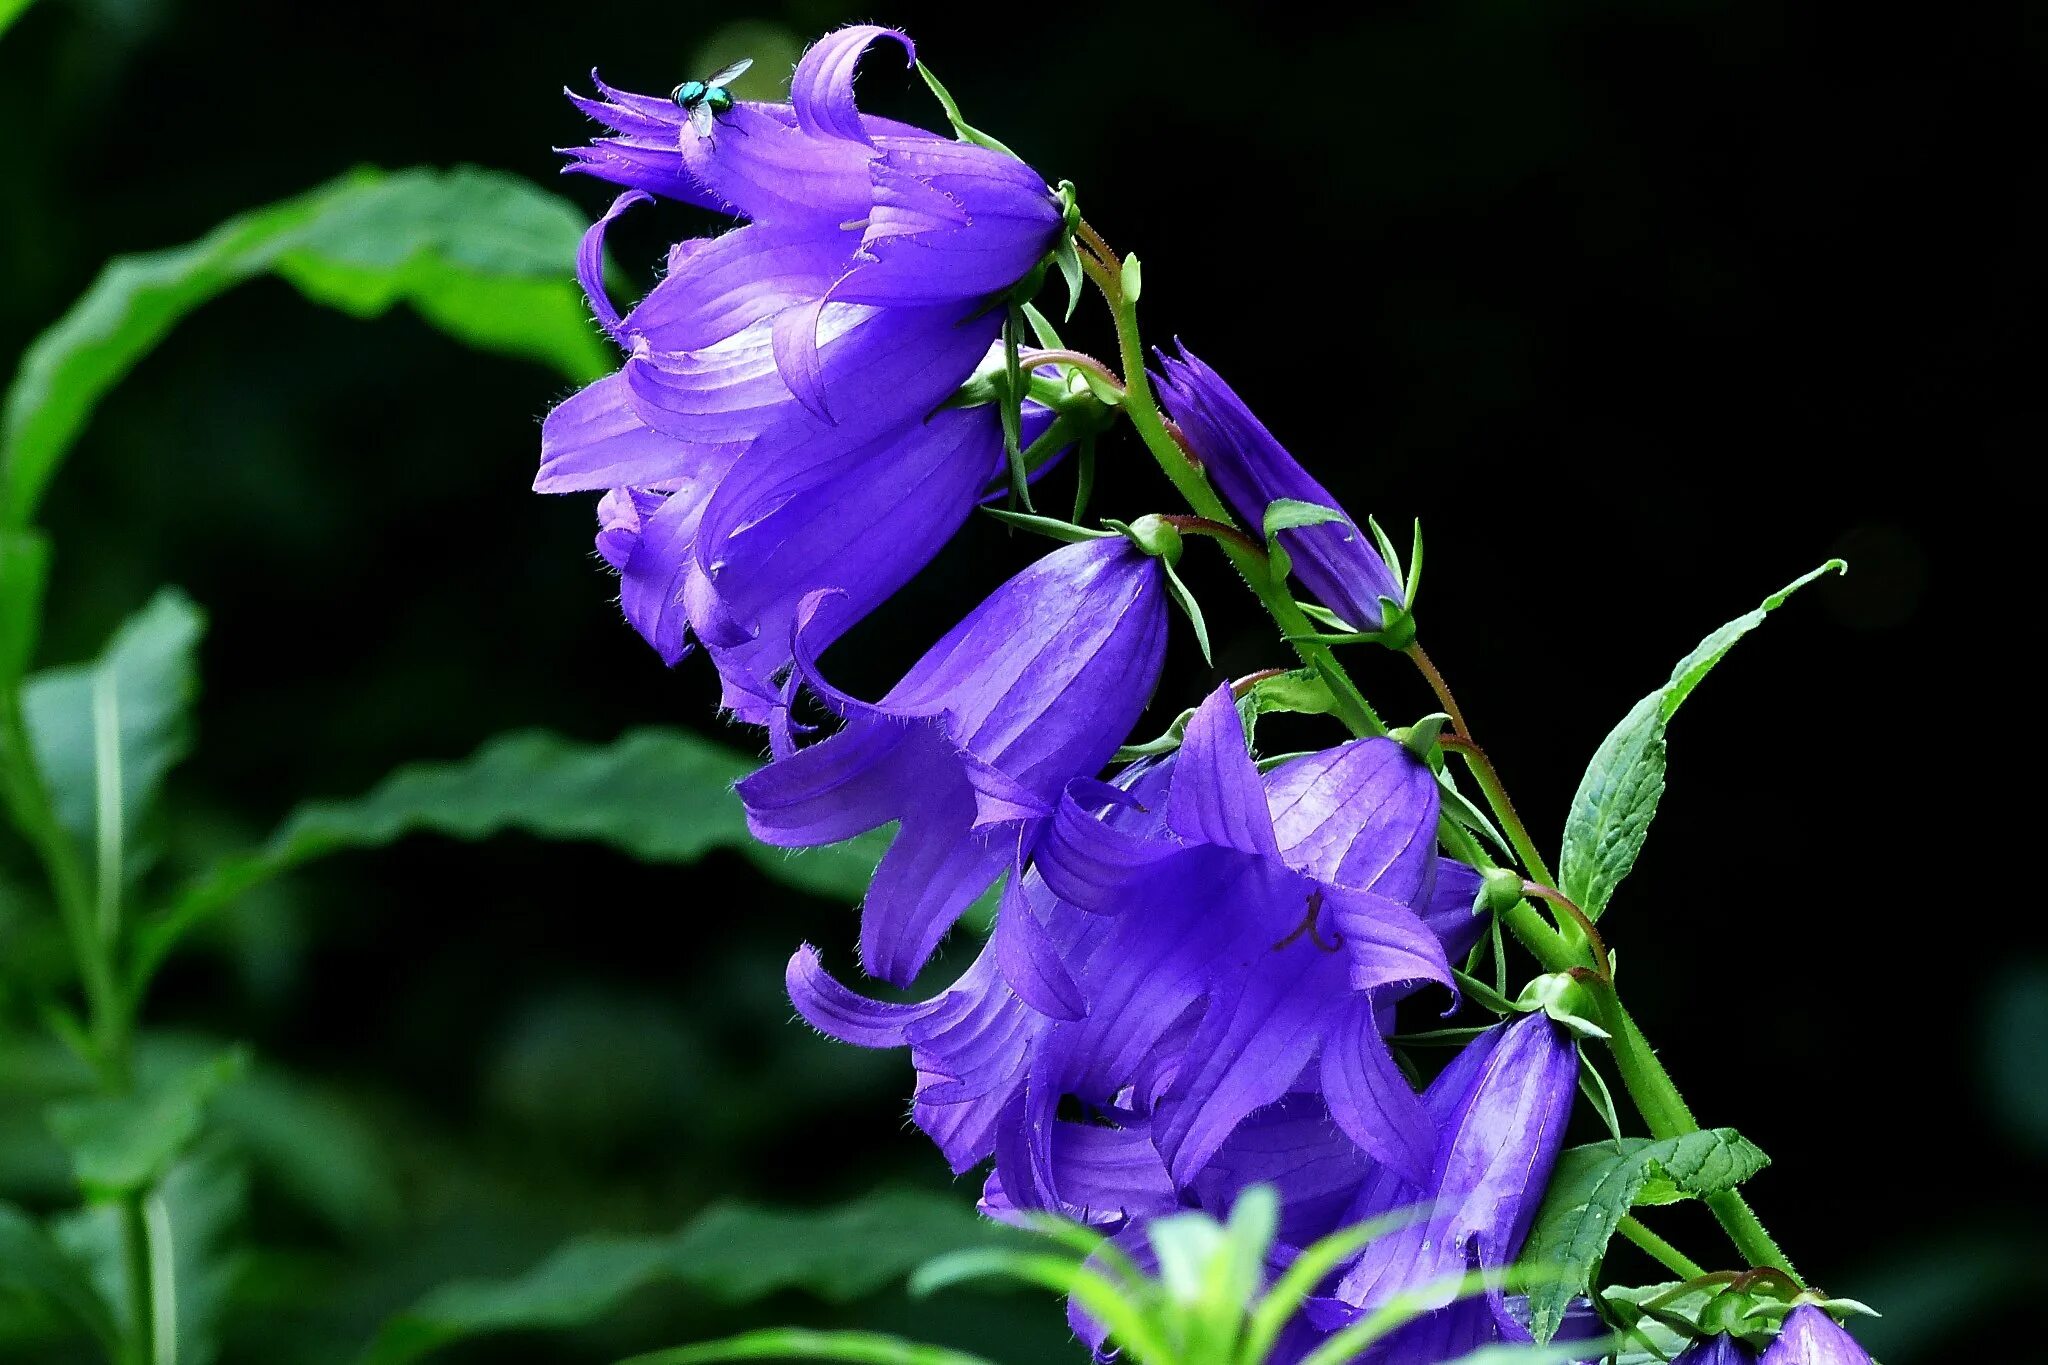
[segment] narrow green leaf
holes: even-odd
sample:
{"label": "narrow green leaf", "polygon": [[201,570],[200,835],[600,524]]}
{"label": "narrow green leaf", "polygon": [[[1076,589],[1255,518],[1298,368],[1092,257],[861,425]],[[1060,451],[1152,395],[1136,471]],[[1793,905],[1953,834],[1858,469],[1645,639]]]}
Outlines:
{"label": "narrow green leaf", "polygon": [[1667,683],[1638,702],[1601,744],[1582,779],[1567,816],[1560,861],[1561,889],[1590,916],[1597,919],[1635,862],[1657,810],[1665,784],[1667,723],[1691,692],[1732,646],[1798,589],[1828,571],[1846,571],[1841,560],[1831,560],[1770,596],[1757,608],[1717,629],[1679,663]]}
{"label": "narrow green leaf", "polygon": [[823,897],[858,900],[891,836],[883,830],[831,847],[794,854],[760,844],[749,835],[732,784],[759,766],[760,761],[683,731],[648,729],[631,731],[609,746],[586,745],[541,732],[517,733],[492,740],[465,761],[407,766],[355,801],[309,803],[291,816],[262,850],[218,864],[140,931],[137,950],[146,973],[181,935],[257,884],[308,861],[340,851],[381,847],[417,831],[476,841],[505,832],[602,843],[646,862],[688,864],[718,850],[736,851],[779,882]]}
{"label": "narrow green leaf", "polygon": [[823,1331],[795,1328],[771,1328],[633,1357],[618,1365],[698,1365],[702,1362],[741,1360],[821,1360],[853,1362],[857,1365],[992,1365],[985,1358],[936,1346],[920,1344],[884,1334],[855,1331]]}
{"label": "narrow green leaf", "polygon": [[399,1365],[461,1340],[501,1331],[570,1328],[602,1318],[637,1289],[668,1283],[724,1304],[751,1302],[788,1289],[803,1289],[832,1303],[852,1302],[896,1282],[935,1252],[994,1244],[1006,1235],[951,1198],[885,1190],[849,1205],[822,1212],[780,1212],[743,1205],[716,1206],[676,1233],[634,1237],[586,1237],[572,1241],[523,1274],[504,1280],[458,1282],[442,1287],[385,1324],[362,1357],[362,1365]]}
{"label": "narrow green leaf", "polygon": [[82,1266],[59,1245],[32,1216],[12,1204],[0,1203],[0,1289],[31,1294],[58,1308],[68,1318],[113,1353],[118,1336],[111,1311]]}
{"label": "narrow green leaf", "polygon": [[90,1098],[53,1104],[47,1112],[51,1130],[70,1155],[79,1184],[92,1197],[109,1197],[141,1190],[153,1184],[200,1134],[207,1104],[217,1092],[240,1074],[247,1061],[241,1050],[230,1050],[199,1064],[180,1070],[127,1096]]}
{"label": "narrow green leaf", "polygon": [[33,531],[0,529],[0,689],[13,689],[32,664],[40,630],[49,559],[48,539]]}
{"label": "narrow green leaf", "polygon": [[1001,142],[966,123],[955,99],[929,68],[921,61],[916,64],[919,75],[940,104],[959,141],[970,143],[1015,157],[1015,153]]}
{"label": "narrow green leaf", "polygon": [[[104,800],[120,817],[120,836],[130,837],[149,809],[165,776],[190,748],[190,707],[198,688],[196,649],[205,619],[197,607],[180,592],[168,588],[120,628],[96,662],[40,671],[26,679],[22,703],[31,744],[61,825],[86,848],[94,846]],[[107,768],[119,771],[116,791],[103,794],[100,778]]]}
{"label": "narrow green leaf", "polygon": [[1348,524],[1348,518],[1338,509],[1297,499],[1281,498],[1270,503],[1265,510],[1263,524],[1265,538],[1270,542],[1278,531],[1332,523]]}
{"label": "narrow green leaf", "polygon": [[1528,1288],[1532,1332],[1539,1342],[1547,1342],[1559,1327],[1571,1298],[1586,1291],[1594,1265],[1600,1260],[1622,1217],[1635,1205],[1709,1195],[1732,1189],[1768,1165],[1766,1154],[1731,1129],[1720,1127],[1656,1141],[1639,1138],[1574,1147],[1561,1154],[1519,1264],[1549,1272]]}
{"label": "narrow green leaf", "polygon": [[1194,631],[1205,664],[1213,664],[1213,657],[1203,612],[1198,602],[1171,564],[1162,559],[1161,565],[1164,572],[1170,597],[1182,610]]}
{"label": "narrow green leaf", "polygon": [[1119,533],[1112,531],[1090,529],[1054,517],[985,506],[982,511],[987,515],[1005,524],[1036,533],[1066,543],[1075,543],[1087,540],[1113,538]]}
{"label": "narrow green leaf", "polygon": [[187,246],[115,259],[66,315],[30,345],[0,415],[0,525],[26,526],[50,480],[102,397],[188,313],[250,277],[278,272],[313,300],[367,318],[405,302],[437,326],[474,345],[544,362],[581,381],[602,374],[608,359],[570,273],[585,222],[569,204],[511,177],[470,167],[452,170],[358,171],[291,199],[234,218]]}

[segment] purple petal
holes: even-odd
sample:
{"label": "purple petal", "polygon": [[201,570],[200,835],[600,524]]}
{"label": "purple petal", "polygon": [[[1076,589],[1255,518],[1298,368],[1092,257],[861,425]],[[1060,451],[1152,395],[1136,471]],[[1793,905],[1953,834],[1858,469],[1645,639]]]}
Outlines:
{"label": "purple petal", "polygon": [[730,464],[730,454],[691,447],[647,426],[637,415],[623,374],[613,374],[590,384],[555,407],[542,424],[542,461],[533,485],[536,492],[549,493],[608,490],[616,487],[658,485],[671,480],[701,477],[700,466],[709,463]]}
{"label": "purple petal", "polygon": [[1323,886],[1324,907],[1337,934],[1341,935],[1344,955],[1349,965],[1349,987],[1355,991],[1374,991],[1387,986],[1406,986],[1427,981],[1453,988],[1453,977],[1441,943],[1416,914],[1401,903],[1375,893],[1336,886]]}
{"label": "purple petal", "polygon": [[654,352],[689,352],[714,346],[787,309],[819,302],[840,273],[857,241],[843,228],[756,223],[711,238],[683,244],[672,254],[669,272],[623,320],[624,331],[645,337]]}
{"label": "purple petal", "polygon": [[686,483],[667,495],[661,506],[643,518],[640,534],[621,568],[620,601],[626,617],[671,667],[687,652],[686,617],[678,598],[709,479]]}
{"label": "purple petal", "polygon": [[1267,776],[1267,789],[1277,835],[1287,861],[1321,880],[1370,889],[1395,900],[1412,903],[1418,899],[1435,865],[1435,838],[1440,802],[1434,775],[1403,746],[1387,738],[1358,740],[1284,764]]}
{"label": "purple petal", "polygon": [[1418,1095],[1412,1090],[1375,1025],[1371,996],[1357,993],[1345,1002],[1324,1035],[1320,1083],[1333,1118],[1361,1149],[1419,1185],[1428,1179],[1434,1156],[1436,1131]]}
{"label": "purple petal", "polygon": [[619,313],[610,300],[604,279],[604,239],[609,226],[629,207],[649,200],[651,196],[640,190],[629,190],[617,196],[605,212],[584,234],[579,247],[577,267],[578,279],[601,326],[614,341],[624,344]]}
{"label": "purple petal", "polygon": [[1758,1355],[1745,1344],[1725,1334],[1718,1334],[1708,1339],[1696,1342],[1673,1358],[1672,1365],[1756,1365]]}
{"label": "purple petal", "polygon": [[1011,879],[1005,888],[993,936],[998,966],[1006,983],[1023,1001],[1051,1018],[1066,1020],[1080,1019],[1085,1013],[1085,1004],[1079,988],[1060,956],[1060,951],[1022,892],[1024,877],[1021,868],[1013,868]]}
{"label": "purple petal", "polygon": [[[902,812],[899,831],[876,871],[862,908],[861,949],[864,968],[872,975],[906,988],[926,963],[942,937],[968,906],[1002,874],[1006,861],[1002,852],[971,833],[974,816],[973,794],[956,766],[939,757],[928,759],[910,780],[923,789],[916,805]],[[918,746],[922,755],[932,750]]]}
{"label": "purple petal", "polygon": [[746,810],[749,829],[763,842],[782,847],[803,847],[839,842],[899,818],[898,791],[928,763],[929,730],[918,727],[862,719],[816,744],[773,762],[735,784]]}
{"label": "purple petal", "polygon": [[870,25],[852,25],[827,34],[804,53],[792,79],[791,98],[799,125],[809,135],[872,145],[854,102],[853,76],[860,59],[870,45],[883,39],[893,39],[904,48],[907,64],[915,66],[915,48],[908,36],[896,30]]}
{"label": "purple petal", "polygon": [[1479,873],[1465,864],[1449,858],[1438,858],[1435,865],[1435,876],[1420,911],[1423,920],[1443,944],[1447,959],[1457,960],[1469,953],[1488,928],[1488,916],[1473,911],[1481,881]]}
{"label": "purple petal", "polygon": [[1796,1308],[1786,1318],[1779,1336],[1761,1356],[1762,1365],[1870,1365],[1871,1356],[1821,1308],[1807,1303]]}
{"label": "purple petal", "polygon": [[1167,825],[1184,838],[1279,859],[1280,853],[1263,783],[1247,751],[1245,732],[1228,683],[1214,691],[1196,711],[1187,728],[1166,812]]}
{"label": "purple petal", "polygon": [[821,1032],[844,1043],[867,1048],[888,1048],[909,1046],[908,1027],[930,1016],[939,1002],[895,1003],[876,1001],[844,987],[824,969],[816,949],[806,943],[792,956],[786,970],[785,983],[790,1000],[804,1020]]}

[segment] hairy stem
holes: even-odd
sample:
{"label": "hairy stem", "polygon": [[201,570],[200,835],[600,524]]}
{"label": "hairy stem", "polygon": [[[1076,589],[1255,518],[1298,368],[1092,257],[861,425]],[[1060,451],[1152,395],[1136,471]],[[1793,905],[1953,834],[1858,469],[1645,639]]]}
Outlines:
{"label": "hairy stem", "polygon": [[1706,1273],[1704,1269],[1634,1217],[1625,1215],[1620,1221],[1617,1229],[1623,1237],[1647,1253],[1667,1269],[1685,1280],[1697,1279]]}

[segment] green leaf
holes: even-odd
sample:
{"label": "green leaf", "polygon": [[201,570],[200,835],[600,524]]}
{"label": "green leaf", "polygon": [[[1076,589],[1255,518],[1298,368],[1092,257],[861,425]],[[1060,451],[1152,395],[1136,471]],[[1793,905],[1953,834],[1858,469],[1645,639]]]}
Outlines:
{"label": "green leaf", "polygon": [[780,1212],[740,1204],[714,1207],[675,1234],[629,1237],[584,1237],[569,1243],[523,1274],[506,1280],[456,1282],[435,1291],[382,1328],[361,1359],[364,1365],[401,1365],[452,1343],[493,1332],[573,1327],[601,1318],[638,1289],[668,1283],[723,1304],[744,1304],[790,1289],[803,1289],[831,1303],[849,1303],[899,1281],[932,1253],[997,1244],[1005,1234],[950,1197],[885,1191],[825,1212]]}
{"label": "green leaf", "polygon": [[880,830],[840,844],[796,854],[762,845],[750,836],[731,784],[760,766],[758,760],[683,731],[642,728],[600,747],[540,732],[515,733],[490,741],[467,760],[403,767],[359,800],[311,803],[294,813],[260,851],[220,863],[140,931],[137,950],[146,973],[185,932],[254,886],[299,864],[340,851],[381,847],[418,831],[475,841],[510,831],[547,839],[594,840],[646,862],[688,864],[720,849],[738,852],[779,883],[825,897],[854,901],[863,894],[891,834]]}
{"label": "green leaf", "polygon": [[48,539],[33,531],[0,529],[0,690],[13,689],[32,664],[39,633],[49,559]]}
{"label": "green leaf", "polygon": [[1346,515],[1334,508],[1291,498],[1280,498],[1270,503],[1265,510],[1263,524],[1265,538],[1269,543],[1278,531],[1332,523],[1349,524]]}
{"label": "green leaf", "polygon": [[29,1214],[11,1204],[0,1203],[0,1289],[28,1293],[52,1304],[112,1352],[119,1335],[109,1308],[84,1270]]}
{"label": "green leaf", "polygon": [[992,1365],[985,1358],[936,1346],[925,1345],[884,1334],[848,1330],[826,1331],[795,1328],[772,1328],[634,1357],[618,1365],[697,1365],[701,1362],[740,1360],[821,1360],[853,1362],[857,1365]]}
{"label": "green leaf", "polygon": [[1014,152],[998,140],[966,123],[955,99],[929,68],[920,61],[917,65],[918,73],[941,105],[959,141],[970,143],[1014,157]]}
{"label": "green leaf", "polygon": [[30,345],[0,415],[0,525],[26,526],[50,480],[102,397],[187,314],[247,279],[274,271],[314,300],[366,318],[406,302],[425,318],[471,344],[548,363],[579,381],[601,375],[608,361],[570,272],[585,223],[569,204],[509,176],[468,167],[451,170],[356,171],[302,195],[237,217],[187,246],[115,259],[66,315]]}
{"label": "green leaf", "polygon": [[0,34],[4,34],[21,15],[33,4],[35,0],[0,0]]}
{"label": "green leaf", "polygon": [[207,1104],[219,1090],[240,1075],[247,1061],[242,1051],[232,1050],[174,1073],[132,1095],[68,1101],[52,1105],[48,1111],[50,1129],[70,1154],[78,1182],[90,1197],[101,1198],[127,1194],[151,1186],[200,1134]]}
{"label": "green leaf", "polygon": [[1831,560],[1770,596],[1757,608],[1717,629],[1676,666],[1667,684],[1642,699],[1603,741],[1584,775],[1567,814],[1560,864],[1562,891],[1596,920],[1637,858],[1665,787],[1666,726],[1684,700],[1733,645],[1798,589],[1830,570],[1847,571],[1841,560]]}
{"label": "green leaf", "polygon": [[1204,616],[1198,601],[1168,560],[1161,558],[1160,563],[1165,576],[1169,596],[1186,616],[1192,628],[1205,663],[1213,665],[1212,650]]}
{"label": "green leaf", "polygon": [[1558,1328],[1571,1298],[1584,1292],[1622,1217],[1636,1204],[1669,1202],[1731,1190],[1769,1164],[1765,1153],[1730,1129],[1722,1127],[1655,1141],[1639,1138],[1577,1146],[1562,1153],[1519,1263],[1549,1272],[1529,1287],[1531,1330],[1539,1342],[1547,1342]]}
{"label": "green leaf", "polygon": [[176,589],[165,589],[143,610],[124,623],[96,662],[40,671],[26,680],[22,700],[30,741],[61,825],[88,848],[98,835],[128,840],[150,807],[164,778],[190,749],[189,709],[198,689],[196,648],[205,620],[197,607]]}

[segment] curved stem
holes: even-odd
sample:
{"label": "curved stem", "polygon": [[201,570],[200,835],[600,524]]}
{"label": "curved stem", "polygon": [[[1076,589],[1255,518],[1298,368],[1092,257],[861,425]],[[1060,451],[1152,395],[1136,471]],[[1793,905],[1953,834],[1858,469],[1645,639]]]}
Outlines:
{"label": "curved stem", "polygon": [[[1125,412],[1162,471],[1197,516],[1236,530],[1230,510],[1167,428],[1146,374],[1134,303],[1124,298],[1118,268],[1098,235],[1084,223],[1081,231],[1092,252],[1082,253],[1082,265],[1113,310],[1126,382]],[[1386,727],[1327,647],[1313,642],[1315,627],[1274,574],[1265,551],[1247,548],[1255,542],[1246,537],[1246,543],[1218,540],[1228,557],[1302,660],[1322,677],[1335,699],[1336,715],[1360,736],[1385,735]]]}
{"label": "curved stem", "polygon": [[1594,952],[1596,970],[1602,980],[1611,984],[1613,979],[1611,957],[1593,922],[1577,904],[1555,889],[1526,879],[1521,890],[1524,897],[1539,898],[1563,910],[1575,921]]}
{"label": "curved stem", "polygon": [[1041,350],[1025,348],[1022,353],[1021,362],[1026,371],[1050,364],[1058,364],[1088,370],[1119,392],[1124,390],[1123,378],[1102,361],[1079,351],[1057,349]]}

